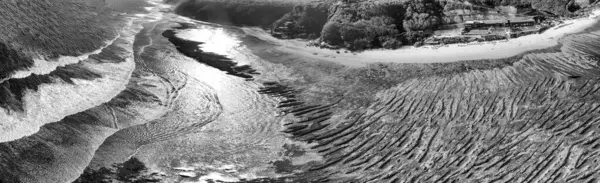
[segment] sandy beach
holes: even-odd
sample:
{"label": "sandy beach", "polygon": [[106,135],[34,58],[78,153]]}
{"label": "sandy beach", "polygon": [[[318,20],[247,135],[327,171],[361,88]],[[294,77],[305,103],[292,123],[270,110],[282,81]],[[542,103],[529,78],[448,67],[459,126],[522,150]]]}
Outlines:
{"label": "sandy beach", "polygon": [[504,41],[499,41],[471,44],[460,44],[446,45],[441,47],[427,46],[416,48],[411,46],[407,46],[396,50],[370,50],[357,53],[353,53],[346,50],[332,50],[306,46],[307,41],[301,40],[282,40],[275,38],[260,28],[243,28],[244,32],[267,42],[277,45],[274,49],[288,53],[299,54],[303,57],[335,62],[350,66],[360,67],[370,63],[386,62],[401,63],[430,63],[453,62],[467,60],[490,59],[504,58],[514,56],[529,51],[547,48],[558,45],[560,39],[570,34],[582,32],[582,31],[598,22],[600,18],[600,10],[595,10],[589,17],[570,20],[566,21],[562,24],[551,28],[544,33],[525,36]]}

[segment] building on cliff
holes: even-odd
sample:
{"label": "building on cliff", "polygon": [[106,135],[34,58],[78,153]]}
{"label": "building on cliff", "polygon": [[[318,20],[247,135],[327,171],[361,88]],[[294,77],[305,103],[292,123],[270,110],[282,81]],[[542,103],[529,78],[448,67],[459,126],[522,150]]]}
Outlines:
{"label": "building on cliff", "polygon": [[497,20],[490,20],[470,21],[466,21],[464,24],[465,29],[486,29],[492,27],[518,27],[529,26],[533,26],[535,25],[537,21],[533,18],[529,18],[525,19],[519,19]]}

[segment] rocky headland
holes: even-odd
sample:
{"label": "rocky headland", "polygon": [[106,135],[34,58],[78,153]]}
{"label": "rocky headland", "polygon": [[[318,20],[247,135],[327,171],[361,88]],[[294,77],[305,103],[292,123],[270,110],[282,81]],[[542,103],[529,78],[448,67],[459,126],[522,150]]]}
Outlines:
{"label": "rocky headland", "polygon": [[239,1],[217,0],[182,0],[176,10],[178,14],[204,21],[229,24],[241,26],[259,26],[268,30],[276,37],[288,39],[300,38],[304,39],[315,40],[319,43],[324,43],[333,48],[344,48],[355,50],[382,48],[394,49],[406,45],[412,45],[423,41],[437,30],[470,20],[492,19],[500,19],[525,14],[533,14],[559,18],[572,17],[584,14],[595,1],[553,0],[538,1],[534,0],[496,1],[472,0],[400,0],[396,1],[382,0],[375,1],[353,0],[288,1],[284,0],[272,1],[248,0]]}

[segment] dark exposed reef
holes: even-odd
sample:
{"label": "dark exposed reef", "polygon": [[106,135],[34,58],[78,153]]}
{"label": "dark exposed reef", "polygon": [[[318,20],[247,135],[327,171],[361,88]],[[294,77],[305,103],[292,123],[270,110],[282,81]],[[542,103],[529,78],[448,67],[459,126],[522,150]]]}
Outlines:
{"label": "dark exposed reef", "polygon": [[[297,123],[302,123],[312,121],[324,121],[328,120],[331,116],[332,112],[329,110],[342,99],[332,104],[321,105],[323,104],[315,105],[307,105],[303,99],[298,97],[299,91],[287,86],[281,84],[276,82],[265,82],[258,92],[261,94],[265,94],[274,97],[281,98],[282,100],[277,107],[285,114],[290,114],[300,119],[305,119]],[[299,127],[309,127],[305,125],[301,125],[299,126],[292,126],[284,132],[291,133],[296,132],[303,128]],[[284,124],[286,125],[292,125],[291,124]]]}
{"label": "dark exposed reef", "polygon": [[95,182],[99,183],[104,182],[111,182],[115,180],[123,182],[140,183],[157,182],[161,182],[164,175],[160,175],[155,172],[150,172],[148,168],[144,163],[136,158],[134,157],[122,163],[116,163],[109,167],[104,167],[97,170],[87,168],[81,176],[76,180],[72,183],[90,183]]}
{"label": "dark exposed reef", "polygon": [[[325,158],[321,165],[312,167],[299,177],[308,177],[309,181],[344,182],[596,182],[598,178],[598,127],[600,123],[600,86],[599,47],[598,24],[586,32],[565,37],[559,46],[527,53],[506,59],[433,64],[373,64],[368,67],[348,70],[350,82],[335,80],[336,87],[343,87],[344,100],[332,107],[333,114],[323,113],[285,125],[285,131],[296,139],[315,144],[312,148]],[[287,66],[307,68],[313,76],[331,72],[315,64],[311,67],[305,63],[295,65],[299,60],[293,62],[280,61]],[[304,98],[302,105],[311,106],[311,98],[321,99],[319,92],[303,90],[293,95],[297,98]],[[268,93],[285,93],[288,88],[274,83],[266,83],[270,86]],[[319,85],[319,90],[329,90],[326,85]],[[353,102],[365,98],[372,98],[367,102]],[[360,92],[362,84],[368,87],[365,92]],[[262,57],[275,62],[274,58]],[[305,80],[313,81],[304,74]],[[293,103],[298,101],[290,100],[285,103]]]}
{"label": "dark exposed reef", "polygon": [[259,74],[253,69],[247,65],[243,65],[239,66],[236,62],[225,56],[213,53],[207,52],[202,51],[199,46],[205,43],[183,39],[176,36],[176,30],[181,30],[190,28],[191,25],[187,24],[181,24],[181,26],[176,28],[164,31],[162,35],[167,38],[173,44],[174,44],[178,51],[185,55],[194,59],[199,62],[210,66],[226,72],[231,75],[239,77],[248,79],[252,79],[254,75]]}

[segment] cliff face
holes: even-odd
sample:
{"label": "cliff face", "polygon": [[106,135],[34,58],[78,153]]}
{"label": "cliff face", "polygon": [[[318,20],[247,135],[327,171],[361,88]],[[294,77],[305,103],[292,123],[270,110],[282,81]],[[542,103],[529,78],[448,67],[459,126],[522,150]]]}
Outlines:
{"label": "cliff face", "polygon": [[499,1],[493,0],[412,0],[390,1],[381,0],[375,1],[347,1],[321,0],[308,2],[272,1],[266,2],[258,0],[233,1],[221,0],[202,1],[198,0],[190,0],[177,7],[177,13],[205,21],[238,25],[269,27],[275,35],[284,38],[304,38],[313,39],[317,37],[322,41],[332,45],[356,50],[372,48],[392,48],[421,41],[442,25],[458,23],[470,20],[503,18],[520,10],[537,11],[551,15],[568,16],[581,9],[595,3],[596,0],[506,0]]}
{"label": "cliff face", "polygon": [[[405,15],[405,10],[400,6],[391,4],[391,5],[384,6],[374,3],[353,3],[349,4],[337,4],[330,8],[330,14],[328,22],[324,27],[322,31],[322,41],[332,44],[358,50],[376,47],[382,47],[383,44],[395,47],[401,45],[398,35],[403,32],[402,27],[402,19]],[[387,40],[395,40],[393,43]]]}

